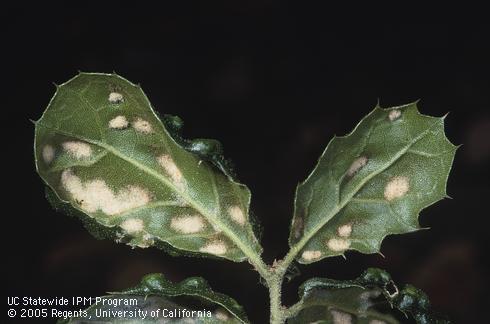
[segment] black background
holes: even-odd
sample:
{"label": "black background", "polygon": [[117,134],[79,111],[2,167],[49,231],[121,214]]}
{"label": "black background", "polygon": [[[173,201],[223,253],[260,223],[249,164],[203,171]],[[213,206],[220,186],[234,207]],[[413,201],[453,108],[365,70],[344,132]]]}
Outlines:
{"label": "black background", "polygon": [[249,265],[213,260],[170,257],[158,250],[132,250],[126,246],[93,239],[76,220],[54,212],[44,198],[42,183],[35,172],[32,152],[33,126],[28,119],[38,119],[55,90],[52,82],[63,83],[80,70],[90,72],[116,72],[136,83],[140,83],[155,107],[162,113],[177,114],[185,120],[185,136],[217,138],[224,144],[226,155],[235,161],[240,178],[253,192],[252,207],[264,226],[264,257],[269,262],[287,253],[287,238],[295,185],[307,175],[331,137],[347,133],[378,101],[385,107],[421,100],[419,107],[423,113],[438,116],[450,112],[446,122],[447,135],[453,143],[464,144],[457,154],[447,190],[454,199],[447,199],[421,212],[421,224],[432,230],[386,238],[381,251],[385,256],[348,253],[346,259],[334,258],[301,268],[302,275],[285,287],[284,298],[286,304],[294,303],[298,284],[314,275],[343,279],[353,278],[369,266],[384,267],[399,283],[412,283],[427,292],[435,308],[458,323],[481,323],[488,308],[488,225],[490,137],[490,31],[488,22],[478,16],[478,9],[469,10],[440,8],[432,14],[423,14],[425,8],[407,12],[411,8],[365,10],[354,6],[346,9],[313,7],[305,2],[295,5],[272,1],[205,3],[162,8],[120,4],[37,7],[27,5],[2,8],[2,116],[4,178],[2,220],[5,281],[8,296],[94,296],[133,285],[147,272],[163,272],[174,281],[198,274],[204,276],[216,290],[231,295],[244,305],[252,322],[265,323],[268,317],[266,291]]}

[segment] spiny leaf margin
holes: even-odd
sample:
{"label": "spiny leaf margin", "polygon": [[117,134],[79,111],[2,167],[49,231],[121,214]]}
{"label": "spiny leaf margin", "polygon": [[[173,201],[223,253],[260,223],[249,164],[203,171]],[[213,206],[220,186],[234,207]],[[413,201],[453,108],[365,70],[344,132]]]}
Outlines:
{"label": "spiny leaf margin", "polygon": [[[329,143],[319,159],[317,164],[306,180],[299,184],[296,190],[294,214],[290,228],[289,245],[296,253],[298,262],[306,264],[318,261],[324,258],[344,254],[346,250],[356,250],[362,253],[379,253],[382,241],[388,235],[412,232],[420,229],[418,218],[420,211],[430,205],[446,197],[446,186],[453,159],[458,146],[451,144],[444,134],[444,117],[439,118],[421,115],[415,103],[384,109],[377,105],[373,111],[361,120],[350,134],[340,137],[335,136]],[[408,192],[403,192],[403,185],[408,185]],[[435,160],[440,156],[440,161]]]}
{"label": "spiny leaf margin", "polygon": [[[141,112],[153,128],[146,143],[141,134],[137,135],[134,146],[142,143],[151,149],[158,150],[159,145],[171,147],[170,152],[178,155],[183,164],[197,164],[194,169],[187,167],[185,176],[192,180],[201,179],[208,175],[213,178],[214,194],[202,183],[192,187],[194,204],[190,205],[188,209],[195,210],[201,215],[206,214],[205,223],[211,222],[205,227],[206,231],[200,239],[195,236],[186,242],[183,234],[170,241],[165,234],[161,234],[162,227],[153,231],[159,234],[147,233],[152,239],[148,239],[141,235],[132,235],[125,233],[133,238],[127,243],[133,246],[145,247],[149,245],[170,245],[174,251],[186,251],[185,255],[199,255],[215,258],[223,258],[238,262],[246,259],[251,255],[255,257],[261,254],[262,250],[249,221],[250,192],[247,187],[233,180],[230,174],[215,167],[216,163],[212,163],[211,158],[217,161],[223,161],[216,151],[207,152],[191,151],[186,147],[180,146],[170,134],[153,109],[146,96],[140,87],[115,74],[91,73],[81,73],[58,87],[41,119],[35,122],[36,130],[34,151],[35,153],[36,169],[47,186],[53,190],[61,203],[70,203],[72,207],[94,219],[102,227],[112,227],[120,225],[94,216],[94,213],[87,213],[77,201],[60,192],[60,184],[48,176],[49,167],[47,162],[43,160],[43,149],[40,137],[46,137],[46,133],[53,132],[66,141],[72,138],[81,139],[76,132],[79,126],[76,122],[71,122],[72,115],[66,116],[66,111],[76,114],[84,113],[83,109],[70,104],[67,99],[80,101],[79,106],[86,105],[85,113],[95,115],[91,130],[87,128],[88,133],[94,136],[90,139],[81,137],[92,147],[94,154],[88,159],[72,159],[66,154],[60,158],[61,162],[52,161],[52,174],[73,168],[80,172],[85,172],[85,178],[91,178],[86,176],[86,170],[114,152],[110,150],[111,145],[107,145],[107,138],[114,140],[117,145],[125,145],[124,137],[116,138],[121,134],[127,134],[128,129],[113,131],[117,135],[106,133],[102,130],[100,120],[108,121],[117,115],[126,114],[133,117],[128,130]],[[239,227],[236,222],[225,219],[227,206],[232,205],[242,206],[242,211],[246,220]],[[229,247],[224,255],[218,255],[200,251],[199,246],[203,247],[206,243],[223,242]],[[103,102],[96,96],[102,93],[107,97],[110,91],[117,91],[124,94],[124,98],[127,102],[109,103]],[[150,171],[154,174],[160,173],[165,174],[165,170],[153,170],[145,165],[148,159],[147,152],[138,152],[142,160],[132,159]],[[214,211],[204,207],[212,206],[210,195],[214,195],[215,203]],[[97,103],[96,108],[88,109],[93,103],[82,102],[87,98]],[[56,104],[57,111],[51,113],[50,120],[46,122],[47,116]],[[76,92],[69,88],[82,87],[83,91]],[[141,172],[141,168],[129,174],[135,176]],[[129,150],[123,147],[124,152],[117,157],[121,158]],[[88,88],[94,93],[80,94]],[[145,215],[156,225],[161,219],[153,222],[152,217]],[[61,155],[57,148],[55,160]],[[98,88],[92,85],[97,82],[102,85]],[[208,153],[212,155],[209,159],[204,157]],[[71,91],[70,97],[66,97],[67,91]],[[103,111],[103,118],[99,116],[99,111]],[[222,195],[220,203],[216,195]],[[71,128],[66,128],[68,123],[72,123]],[[101,134],[96,134],[98,126]],[[58,139],[58,145],[63,140]],[[159,204],[162,198],[158,197]],[[155,208],[164,208],[157,205]],[[194,209],[198,204],[200,208]],[[178,208],[177,205],[170,208]],[[205,237],[211,238],[206,241]],[[108,85],[113,88],[109,90]]]}

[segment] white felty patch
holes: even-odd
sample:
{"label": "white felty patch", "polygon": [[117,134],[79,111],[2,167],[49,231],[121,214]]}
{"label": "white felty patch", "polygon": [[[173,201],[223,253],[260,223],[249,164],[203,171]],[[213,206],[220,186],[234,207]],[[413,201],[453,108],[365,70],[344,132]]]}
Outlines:
{"label": "white felty patch", "polygon": [[99,210],[108,215],[113,215],[121,213],[125,211],[145,205],[151,200],[148,191],[138,186],[128,186],[120,190],[116,193],[109,188],[104,180],[98,179],[92,180],[82,183],[81,179],[75,175],[71,169],[63,170],[61,178],[61,183],[64,188],[80,206],[84,210],[91,213]]}
{"label": "white felty patch", "polygon": [[174,183],[180,186],[183,184],[183,176],[180,170],[175,163],[170,155],[166,154],[162,155],[157,158],[158,163],[163,167],[166,172],[170,177]]}
{"label": "white felty patch", "polygon": [[80,141],[67,141],[62,144],[64,150],[68,152],[70,156],[71,156],[77,159],[85,159],[90,157],[92,153],[92,150],[90,145],[84,142]]}
{"label": "white felty patch", "polygon": [[348,177],[349,176],[353,176],[356,173],[363,167],[367,164],[368,160],[368,158],[364,156],[361,156],[354,160],[347,172]]}
{"label": "white felty patch", "polygon": [[386,324],[386,322],[384,321],[379,320],[375,319],[372,320],[368,323],[371,324]]}
{"label": "white felty patch", "polygon": [[226,253],[227,251],[227,247],[224,242],[217,240],[218,241],[213,241],[204,246],[205,247],[200,248],[200,252],[202,252],[217,255],[222,255]]}
{"label": "white felty patch", "polygon": [[389,120],[392,121],[396,120],[397,119],[401,116],[401,111],[396,109],[395,110],[391,110],[388,115]]}
{"label": "white felty patch", "polygon": [[384,192],[384,196],[386,200],[391,201],[397,198],[399,198],[405,195],[409,190],[409,181],[407,177],[403,176],[398,176],[394,177],[386,184]]}
{"label": "white felty patch", "polygon": [[228,208],[228,212],[231,218],[236,222],[241,225],[244,225],[246,221],[245,215],[244,214],[242,210],[239,206],[233,206]]}
{"label": "white felty patch", "polygon": [[327,241],[327,247],[331,250],[337,252],[339,252],[347,250],[350,246],[350,241],[345,239],[336,238],[332,238]]}
{"label": "white felty patch", "polygon": [[138,117],[139,118],[136,118],[132,124],[133,128],[137,131],[141,133],[148,134],[152,132],[153,130],[151,125],[148,121],[144,120],[143,119]]}
{"label": "white felty patch", "polygon": [[122,94],[117,92],[111,92],[108,98],[109,102],[114,104],[116,103],[120,103],[124,101],[124,99]]}
{"label": "white felty patch", "polygon": [[293,224],[293,228],[294,236],[296,239],[300,237],[302,233],[303,229],[303,218],[299,217],[297,217],[294,222]]}
{"label": "white felty patch", "polygon": [[352,317],[350,314],[343,312],[335,310],[331,310],[332,317],[333,321],[333,324],[351,324],[352,322]]}
{"label": "white felty patch", "polygon": [[140,232],[144,230],[144,225],[143,220],[139,219],[133,219],[135,218],[131,219],[128,219],[123,222],[120,226],[123,230],[129,234],[135,234]]}
{"label": "white felty patch", "polygon": [[338,235],[345,238],[350,236],[352,232],[352,225],[350,224],[346,224],[339,227],[338,227],[337,231]]}
{"label": "white felty patch", "polygon": [[313,250],[309,251],[304,251],[302,254],[302,259],[309,261],[314,260],[320,258],[322,254],[321,251],[316,250]]}
{"label": "white felty patch", "polygon": [[229,316],[227,311],[223,309],[219,308],[221,309],[216,310],[215,314],[214,314],[217,319],[221,321],[227,321],[229,320]]}
{"label": "white felty patch", "polygon": [[123,129],[128,127],[129,123],[125,116],[120,115],[114,118],[109,121],[109,127],[113,129]]}
{"label": "white felty patch", "polygon": [[175,217],[172,219],[170,224],[171,228],[181,233],[188,234],[200,232],[204,229],[205,225],[204,221],[202,217],[198,215],[188,216]]}
{"label": "white felty patch", "polygon": [[42,150],[42,156],[45,163],[47,164],[51,163],[54,158],[55,154],[55,150],[52,146],[48,144],[49,145],[45,145]]}
{"label": "white felty patch", "polygon": [[219,227],[215,224],[211,224],[212,227],[215,232],[220,233],[222,232],[222,228]]}
{"label": "white felty patch", "polygon": [[372,302],[370,300],[378,297],[382,294],[381,293],[380,291],[373,290],[371,291],[367,291],[360,294],[359,297],[360,300],[363,304],[364,306]]}

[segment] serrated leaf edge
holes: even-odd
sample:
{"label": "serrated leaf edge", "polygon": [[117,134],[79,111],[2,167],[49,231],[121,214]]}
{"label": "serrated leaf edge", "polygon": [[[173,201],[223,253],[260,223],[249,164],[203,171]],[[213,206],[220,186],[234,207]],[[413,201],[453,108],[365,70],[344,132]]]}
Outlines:
{"label": "serrated leaf edge", "polygon": [[[304,236],[297,242],[293,245],[291,241],[292,234],[288,237],[291,250],[296,250],[298,254],[314,235],[315,235],[337,214],[342,210],[362,187],[374,177],[388,168],[400,158],[417,142],[429,133],[433,128],[439,125],[435,123],[416,137],[397,154],[383,167],[365,178],[347,198],[341,199],[334,209],[325,217],[323,222],[313,230],[309,236]],[[331,144],[337,138],[345,138],[352,135],[363,121],[373,114],[378,110],[388,111],[393,110],[406,108],[411,106],[415,106],[416,113],[420,116],[427,117],[427,115],[421,114],[417,106],[419,100],[403,105],[386,108],[376,105],[374,109],[357,123],[353,130],[346,135],[340,136],[335,135],[329,142],[317,161],[314,167],[306,179],[298,184],[295,191],[295,196],[297,197],[299,188],[306,183],[313,175]],[[315,260],[307,261],[298,256],[296,259],[300,264],[309,264],[337,255],[345,256],[345,252],[327,256],[323,255]],[[417,217],[421,211],[443,199],[439,199],[422,207],[417,210]],[[455,153],[459,147],[451,143],[443,133],[445,139],[453,148]],[[449,175],[448,171],[445,181],[445,194],[447,197],[447,182]],[[290,229],[293,229],[295,217],[293,217],[290,224]],[[420,228],[415,228],[411,231],[407,231],[406,233],[414,232],[420,230]],[[447,115],[440,117],[433,117],[443,121]],[[387,236],[393,234],[388,233],[382,237],[381,243]],[[294,203],[294,211],[297,207],[296,197]],[[454,160],[454,153],[451,160],[451,167]],[[380,246],[377,246],[377,253],[380,253]],[[349,250],[359,250],[350,248]]]}
{"label": "serrated leaf edge", "polygon": [[[180,195],[194,208],[206,218],[209,222],[223,231],[244,254],[245,256],[237,260],[230,258],[225,255],[219,257],[236,262],[240,262],[248,259],[258,259],[263,250],[259,243],[260,250],[256,252],[243,243],[231,230],[216,218],[209,215],[214,212],[202,209],[192,198],[181,191],[171,182],[161,175],[146,167],[138,162],[127,157],[113,147],[102,142],[89,139],[73,134],[55,129],[57,133],[79,139],[102,148],[110,152],[126,161],[132,163],[141,170],[155,177]],[[67,85],[81,75],[89,75],[115,77],[118,78],[134,87],[138,88],[141,92],[151,112],[158,122],[159,125],[174,144],[181,147],[174,139],[165,128],[161,119],[155,112],[153,107],[146,94],[143,90],[140,85],[136,85],[130,81],[119,75],[114,73],[102,73],[80,72],[78,74],[60,85],[56,85],[56,89],[55,93],[49,102],[47,107],[44,111],[39,120],[35,121],[35,126],[40,125],[47,128],[54,129],[39,122],[44,116],[58,93],[60,88]],[[54,188],[41,177],[46,185],[52,189],[60,201],[68,203],[81,212],[86,213],[76,206],[73,206],[70,201],[63,200],[58,194]],[[34,139],[34,158],[36,171],[39,175],[36,144],[36,133]],[[235,181],[231,177],[227,177],[232,183],[244,188],[250,193],[247,187],[244,185]],[[159,237],[158,238],[178,250],[180,250],[167,241]],[[250,194],[248,194],[247,205],[250,206]],[[96,220],[101,226],[108,226],[103,224]]]}

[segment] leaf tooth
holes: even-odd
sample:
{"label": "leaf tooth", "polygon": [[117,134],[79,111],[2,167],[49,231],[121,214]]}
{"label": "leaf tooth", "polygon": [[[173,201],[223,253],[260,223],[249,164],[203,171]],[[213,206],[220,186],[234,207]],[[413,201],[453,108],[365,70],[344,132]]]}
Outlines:
{"label": "leaf tooth", "polygon": [[[58,86],[55,94],[36,126],[35,147],[36,169],[61,201],[80,212],[80,216],[90,218],[98,229],[109,232],[105,237],[112,238],[117,233],[131,238],[130,245],[134,246],[143,245],[145,230],[139,232],[127,223],[121,226],[122,222],[131,217],[140,217],[147,224],[166,224],[164,228],[151,227],[151,233],[156,239],[156,244],[164,243],[181,251],[197,252],[214,238],[220,238],[228,249],[223,257],[235,261],[242,261],[251,256],[255,257],[260,247],[249,223],[248,212],[250,194],[246,187],[225,177],[219,179],[217,192],[223,199],[216,210],[212,210],[206,198],[209,193],[203,184],[200,175],[217,171],[206,166],[198,169],[185,158],[191,158],[181,143],[172,141],[140,86],[130,82],[115,73],[88,73],[79,71],[78,75]],[[187,217],[197,213],[204,218],[206,233],[193,235],[176,235],[170,225],[172,217],[185,215],[179,207],[186,207]],[[157,203],[170,198],[176,202],[158,214],[147,211],[155,207]],[[52,158],[43,159],[42,149],[47,144],[54,146],[54,160],[49,166],[45,163]],[[170,164],[163,166],[156,159],[163,153],[169,154]],[[135,179],[141,184],[121,185],[125,177]],[[144,193],[145,198],[143,202],[135,198],[136,193]],[[124,101],[124,112],[113,105]],[[70,143],[67,150],[62,141],[79,142],[76,146]],[[130,127],[128,131],[116,133],[109,129],[120,129]],[[137,131],[139,121],[149,122]],[[90,146],[90,152],[82,148],[84,142]],[[135,202],[137,207],[126,210]],[[230,208],[236,205],[241,209]],[[219,160],[221,166],[225,161]],[[186,191],[192,187],[192,192]]]}

